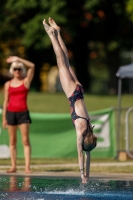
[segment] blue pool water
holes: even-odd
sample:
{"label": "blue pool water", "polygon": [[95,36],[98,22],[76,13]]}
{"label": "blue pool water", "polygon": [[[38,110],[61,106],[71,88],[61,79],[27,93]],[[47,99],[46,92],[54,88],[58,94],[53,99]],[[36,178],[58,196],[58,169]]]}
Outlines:
{"label": "blue pool water", "polygon": [[126,181],[104,180],[98,180],[92,179],[86,184],[82,184],[80,179],[78,178],[59,178],[37,177],[29,177],[5,176],[1,176],[0,179],[0,200],[133,200],[133,181]]}

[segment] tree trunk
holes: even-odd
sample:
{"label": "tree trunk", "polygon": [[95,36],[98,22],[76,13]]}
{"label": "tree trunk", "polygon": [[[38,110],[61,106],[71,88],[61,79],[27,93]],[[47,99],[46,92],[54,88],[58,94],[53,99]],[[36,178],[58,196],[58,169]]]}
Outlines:
{"label": "tree trunk", "polygon": [[74,58],[75,68],[78,80],[80,81],[83,86],[85,90],[85,91],[89,91],[90,82],[90,78],[88,70],[88,46],[87,48],[88,39],[86,37],[85,31],[81,30],[80,29],[80,34],[77,34],[77,36],[74,42],[73,47]]}

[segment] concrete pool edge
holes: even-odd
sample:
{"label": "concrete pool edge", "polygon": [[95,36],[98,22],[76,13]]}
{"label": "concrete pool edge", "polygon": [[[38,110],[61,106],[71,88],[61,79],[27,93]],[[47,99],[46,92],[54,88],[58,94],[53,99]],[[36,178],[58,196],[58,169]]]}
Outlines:
{"label": "concrete pool edge", "polygon": [[[76,178],[80,178],[80,176],[79,172],[70,172],[66,171],[62,172],[34,172],[30,174],[25,174],[24,172],[20,171],[19,171],[16,173],[8,173],[1,171],[0,172],[0,177],[9,176],[22,176],[26,177],[24,176],[33,177],[41,177],[43,178],[48,177],[52,177],[69,178],[71,177]],[[99,179],[114,180],[133,181],[133,174],[123,173],[125,174],[121,173],[118,174],[114,173],[92,173],[94,172],[90,173],[90,179]]]}

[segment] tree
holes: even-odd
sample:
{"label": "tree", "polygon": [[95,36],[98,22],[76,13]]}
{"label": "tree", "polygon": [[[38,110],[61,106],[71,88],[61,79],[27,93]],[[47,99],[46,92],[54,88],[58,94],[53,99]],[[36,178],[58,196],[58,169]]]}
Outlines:
{"label": "tree", "polygon": [[[65,23],[65,11],[64,7],[66,3],[65,4],[65,0],[50,0],[52,1],[46,0],[33,0],[35,1],[29,0],[30,1],[22,0],[17,1],[11,0],[7,0],[9,1],[4,2],[2,6],[2,11],[1,18],[4,20],[1,20],[0,25],[1,26],[0,41],[1,43],[5,43],[8,49],[8,53],[5,55],[6,57],[11,54],[16,54],[20,56],[26,56],[33,61],[36,65],[36,69],[34,81],[34,86],[38,91],[40,87],[39,78],[39,71],[43,63],[47,61],[51,61],[51,55],[49,55],[49,49],[47,53],[45,50],[51,46],[50,41],[44,31],[42,23],[43,19],[51,16],[55,19],[60,23]],[[4,51],[4,49],[1,50]]]}
{"label": "tree", "polygon": [[110,76],[109,81],[109,90],[114,90],[115,93],[116,91],[117,85],[116,72],[118,68],[121,64],[120,57],[120,53],[125,49],[131,50],[133,46],[132,43],[133,26],[132,25],[131,18],[133,15],[132,13],[128,11],[129,5],[132,2],[129,0],[109,0],[111,1],[105,0],[95,0],[93,1],[86,1],[85,7],[89,12],[88,11],[88,15],[92,16],[90,26],[91,31],[92,29],[92,34],[90,39],[103,42],[105,48],[106,54],[106,63],[107,63]]}
{"label": "tree", "polygon": [[[132,50],[132,40],[133,30],[132,23],[133,17],[131,3],[132,5],[132,0],[69,0],[50,0],[52,1],[44,0],[21,0],[17,1],[13,0],[4,1],[0,0],[0,25],[1,29],[0,36],[0,63],[3,67],[5,58],[6,57],[11,54],[17,54],[23,57],[26,57],[36,63],[36,71],[33,85],[38,91],[40,87],[39,78],[40,69],[44,63],[48,62],[52,65],[55,64],[55,58],[49,38],[43,29],[42,22],[43,18],[53,17],[62,28],[62,34],[68,49],[69,57],[72,64],[74,66],[79,80],[83,85],[86,91],[90,91],[91,79],[89,68],[91,60],[99,60],[107,65],[109,73],[109,90],[116,90],[117,84],[117,80],[115,74],[121,63],[120,56],[121,51],[126,50]],[[99,54],[99,50],[94,47],[94,49],[90,48],[92,42],[100,46],[100,52],[104,52],[104,59],[97,54]],[[98,68],[99,62],[95,67]]]}

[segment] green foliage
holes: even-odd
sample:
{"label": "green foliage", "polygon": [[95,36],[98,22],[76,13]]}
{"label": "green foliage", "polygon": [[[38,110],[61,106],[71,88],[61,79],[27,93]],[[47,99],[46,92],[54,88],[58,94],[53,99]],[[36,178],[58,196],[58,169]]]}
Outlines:
{"label": "green foliage", "polygon": [[100,3],[100,1],[98,0],[88,0],[90,1],[86,1],[84,7],[88,10],[95,8],[94,7],[99,5]]}
{"label": "green foliage", "polygon": [[[6,41],[8,37],[13,39],[19,36],[21,36],[21,43],[27,48],[33,47],[34,49],[38,49],[46,47],[50,45],[50,41],[49,41],[47,36],[44,31],[42,22],[44,18],[48,19],[48,17],[52,17],[60,23],[65,23],[66,19],[65,18],[65,9],[64,9],[66,2],[65,0],[50,0],[52,1],[44,0],[39,0],[41,1],[36,0],[32,1],[32,0],[27,1],[25,0],[13,1],[15,0],[8,0],[4,5],[7,15],[4,21],[5,21],[6,25],[2,25],[3,32],[7,31],[6,37]],[[59,11],[62,10],[62,12]]]}
{"label": "green foliage", "polygon": [[25,8],[27,11],[27,9],[36,8],[38,6],[38,2],[34,0],[35,1],[31,0],[27,0],[29,1],[25,0],[16,1],[14,0],[11,0],[7,1],[6,5],[6,9],[8,9],[12,11],[13,12],[17,12],[17,14],[22,14]]}
{"label": "green foliage", "polygon": [[120,44],[119,41],[111,41],[107,46],[108,51],[110,51],[110,52],[115,50],[115,49],[119,48]]}
{"label": "green foliage", "polygon": [[[116,15],[122,15],[123,13],[123,1],[122,3],[120,2],[115,2],[113,6],[114,11]],[[125,2],[124,1],[124,3],[125,3]]]}
{"label": "green foliage", "polygon": [[[84,86],[85,90],[90,91],[91,86],[89,84],[94,83],[96,77],[104,83],[105,79],[97,76],[98,72],[100,66],[105,66],[104,71],[108,78],[108,83],[110,80],[110,87],[116,89],[117,85],[114,86],[114,80],[117,69],[122,63],[120,63],[119,55],[123,51],[131,51],[133,47],[132,46],[133,41],[132,37],[133,33],[133,28],[132,24],[133,20],[133,5],[132,0],[66,0],[24,0],[16,0],[1,1],[0,12],[0,25],[1,29],[0,34],[0,58],[4,58],[11,54],[16,54],[19,56],[26,57],[32,60],[41,68],[45,62],[54,63],[55,61],[55,57],[48,56],[53,52],[50,41],[44,30],[42,22],[44,18],[48,19],[50,17],[54,18],[61,27],[62,25],[62,32],[61,32],[69,51],[71,55],[71,60],[77,74],[78,78]],[[91,41],[98,45],[100,43],[102,44],[100,49],[91,49],[88,45]],[[93,77],[91,74],[91,65],[88,65],[94,61],[97,65],[95,66],[96,70],[93,70]],[[91,51],[95,51],[96,57],[90,56],[89,55],[94,52]],[[45,51],[45,58],[42,58],[42,51]],[[0,67],[3,65],[4,61],[0,61]],[[20,51],[20,47],[24,48],[24,52]],[[104,58],[99,52],[104,52]],[[39,76],[39,69],[35,76]],[[97,89],[99,93],[102,89]],[[82,74],[81,71],[81,64],[82,66]],[[95,84],[99,86],[99,83]],[[109,61],[114,61],[113,63]]]}
{"label": "green foliage", "polygon": [[[49,18],[47,17],[52,17],[60,23],[65,22],[65,17],[59,14],[58,15],[58,11],[64,6],[64,3],[62,2],[57,4],[56,0],[53,0],[53,6],[47,5],[49,4],[42,4],[42,8],[43,8],[40,13],[36,13],[36,15],[32,18],[30,18],[27,22],[23,23],[21,27],[24,32],[23,43],[28,49],[30,46],[34,46],[35,49],[40,49],[40,48],[44,49],[44,47],[47,48],[51,43],[48,37],[45,33],[42,22],[44,18],[47,19]],[[44,11],[48,9],[48,11]],[[46,7],[44,6],[46,5]]]}
{"label": "green foliage", "polygon": [[28,22],[22,24],[21,27],[24,32],[24,36],[22,40],[22,43],[28,48],[32,46],[34,46],[35,49],[43,48],[50,45],[50,40],[47,40],[46,33],[45,35],[44,29],[42,23],[43,17],[44,19],[43,13],[42,15],[38,14],[33,18],[28,20]]}
{"label": "green foliage", "polygon": [[133,1],[132,0],[128,0],[126,6],[126,10],[129,15],[129,19],[133,22]]}

